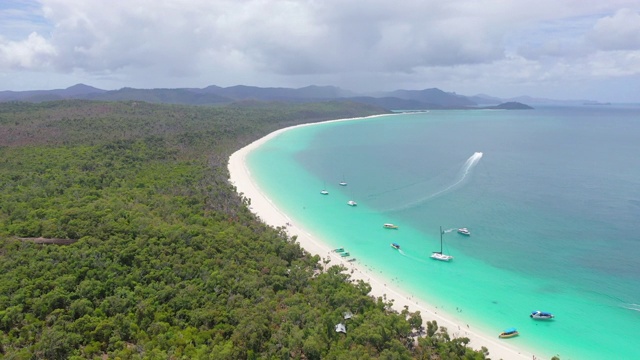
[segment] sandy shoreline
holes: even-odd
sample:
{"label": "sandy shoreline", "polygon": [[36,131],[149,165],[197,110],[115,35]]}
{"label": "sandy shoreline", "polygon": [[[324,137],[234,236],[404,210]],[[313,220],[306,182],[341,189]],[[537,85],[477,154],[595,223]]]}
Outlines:
{"label": "sandy shoreline", "polygon": [[[354,263],[348,262],[332,252],[330,247],[326,246],[322,241],[299,226],[291,224],[291,219],[274,204],[259,188],[253,180],[245,162],[245,157],[252,151],[267,141],[292,128],[303,126],[311,126],[315,124],[305,124],[278,130],[254,142],[234,153],[229,160],[230,181],[244,197],[251,199],[251,210],[264,222],[275,227],[284,226],[290,236],[297,235],[297,241],[308,252],[330,260],[330,265],[343,264],[349,271],[352,279],[366,281],[372,286],[371,295],[394,300],[394,309],[399,312],[403,310],[405,306],[411,311],[420,310],[423,322],[436,320],[439,326],[445,326],[452,337],[466,337],[470,339],[469,346],[478,350],[482,345],[488,349],[492,359],[535,359],[534,354],[528,351],[513,346],[506,341],[498,339],[496,334],[482,333],[471,327],[457,316],[444,312],[421,299],[412,296],[394,285],[394,281],[386,279],[379,274],[374,274],[372,268],[359,262]],[[335,121],[346,121],[355,119],[332,120]]]}

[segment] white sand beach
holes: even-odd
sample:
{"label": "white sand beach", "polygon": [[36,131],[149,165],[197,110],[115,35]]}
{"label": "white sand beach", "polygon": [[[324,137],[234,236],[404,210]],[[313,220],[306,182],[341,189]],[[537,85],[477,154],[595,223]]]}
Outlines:
{"label": "white sand beach", "polygon": [[[530,351],[515,347],[507,341],[499,339],[496,333],[482,333],[471,324],[467,324],[458,314],[454,315],[446,313],[423,300],[412,296],[379,275],[372,272],[369,267],[359,262],[348,262],[331,251],[332,249],[324,244],[322,240],[295,224],[291,224],[291,219],[284,213],[262,192],[252,178],[250,172],[245,163],[246,155],[270,139],[293,127],[276,131],[256,141],[236,152],[229,159],[230,182],[237,188],[238,193],[251,200],[251,210],[264,222],[275,227],[285,226],[290,236],[296,235],[298,243],[309,253],[318,255],[322,258],[331,260],[329,265],[341,264],[345,266],[354,280],[362,280],[368,282],[372,288],[371,295],[377,297],[384,297],[388,300],[393,299],[393,308],[399,312],[406,307],[411,311],[420,311],[422,318],[424,322],[435,320],[439,326],[445,326],[452,337],[466,337],[470,339],[470,346],[475,349],[479,349],[483,346],[489,350],[489,356],[493,359],[536,359],[541,358]],[[301,126],[310,126],[315,124],[306,124]],[[344,121],[356,119],[333,120]]]}

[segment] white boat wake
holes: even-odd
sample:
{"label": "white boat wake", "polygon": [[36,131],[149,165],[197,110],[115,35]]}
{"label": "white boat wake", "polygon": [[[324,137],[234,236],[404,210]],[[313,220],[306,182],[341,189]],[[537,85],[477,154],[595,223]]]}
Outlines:
{"label": "white boat wake", "polygon": [[453,183],[442,190],[436,192],[425,197],[420,198],[417,200],[402,206],[387,210],[389,212],[393,212],[407,209],[413,207],[429,200],[447,193],[460,186],[467,178],[471,171],[478,163],[483,156],[483,152],[475,152],[464,164],[461,169],[457,178]]}
{"label": "white boat wake", "polygon": [[640,304],[627,304],[626,306],[622,306],[625,308],[629,310],[638,311],[640,312]]}

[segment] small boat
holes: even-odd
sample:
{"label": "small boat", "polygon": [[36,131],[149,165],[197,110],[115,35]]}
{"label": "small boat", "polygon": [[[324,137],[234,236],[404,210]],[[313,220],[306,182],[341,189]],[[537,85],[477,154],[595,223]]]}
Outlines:
{"label": "small boat", "polygon": [[350,206],[357,206],[357,203],[355,201],[351,200],[349,200],[347,204]]}
{"label": "small boat", "polygon": [[441,248],[439,252],[433,252],[431,256],[432,259],[437,260],[443,261],[447,261],[447,262],[453,259],[453,256],[444,254],[443,252],[442,237],[443,234],[442,227],[440,227],[440,236]]}
{"label": "small boat", "polygon": [[536,319],[545,319],[545,320],[554,318],[554,315],[548,312],[536,311],[532,311],[530,315],[531,318]]}
{"label": "small boat", "polygon": [[398,226],[391,223],[385,223],[383,226],[384,228],[389,229],[398,229]]}
{"label": "small boat", "polygon": [[339,252],[337,253],[344,252],[344,248],[342,247],[338,248],[337,248],[332,251],[337,252]]}
{"label": "small boat", "polygon": [[459,233],[463,235],[465,235],[470,236],[470,232],[466,227],[464,228],[460,228],[456,231]]}
{"label": "small boat", "polygon": [[346,257],[350,256],[350,253],[348,252],[344,252],[339,255],[342,257]]}
{"label": "small boat", "polygon": [[391,243],[390,246],[395,249],[398,250],[400,249],[400,245],[396,243]]}
{"label": "small boat", "polygon": [[519,335],[518,331],[514,327],[506,329],[499,335],[499,338],[509,338],[514,337]]}
{"label": "small boat", "polygon": [[356,258],[352,258],[347,260],[348,262],[352,262],[356,261]]}
{"label": "small boat", "polygon": [[343,175],[343,180],[338,184],[341,186],[347,186],[347,182],[345,180]]}
{"label": "small boat", "polygon": [[328,191],[323,189],[320,193],[323,195],[328,195],[329,193]]}

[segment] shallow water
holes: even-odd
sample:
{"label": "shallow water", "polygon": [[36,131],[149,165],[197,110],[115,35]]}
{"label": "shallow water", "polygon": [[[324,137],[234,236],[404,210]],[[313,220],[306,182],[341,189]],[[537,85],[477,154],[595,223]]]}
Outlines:
{"label": "shallow water", "polygon": [[[605,107],[541,108],[530,111],[434,111],[332,123],[294,129],[280,135],[249,155],[248,166],[264,192],[295,221],[334,247],[344,247],[358,260],[413,295],[459,316],[472,326],[497,335],[506,327],[516,326],[522,335],[505,341],[539,350],[538,357],[558,354],[564,359],[640,359],[640,350],[628,335],[640,333],[640,236],[630,228],[640,216],[640,145],[636,139],[640,131],[640,107]],[[449,263],[430,260],[429,255],[440,248],[439,226],[446,230],[468,227],[473,234],[468,238],[453,231],[444,234],[444,251],[456,258]],[[548,322],[531,320],[528,315],[533,309],[554,312],[556,319]],[[382,229],[387,221],[400,225],[400,230]],[[401,244],[401,252],[390,248],[391,241]],[[356,200],[358,207],[347,206],[347,200]],[[324,187],[331,193],[325,197],[319,193]],[[348,186],[337,185],[344,179]]]}

